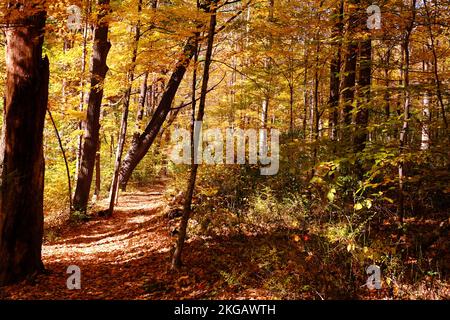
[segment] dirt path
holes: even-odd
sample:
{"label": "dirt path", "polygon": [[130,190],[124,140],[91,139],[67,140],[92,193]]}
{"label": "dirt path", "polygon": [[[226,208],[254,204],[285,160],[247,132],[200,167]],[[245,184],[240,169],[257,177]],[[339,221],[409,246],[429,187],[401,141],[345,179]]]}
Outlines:
{"label": "dirt path", "polygon": [[[151,190],[123,194],[113,216],[109,218],[96,217],[85,223],[65,229],[56,240],[43,244],[43,261],[48,271],[47,275],[38,276],[32,284],[25,283],[6,288],[2,295],[7,298],[68,299],[138,299],[147,298],[144,290],[145,284],[159,268],[166,268],[166,261],[173,242],[169,235],[166,219],[162,215],[165,205],[162,194],[164,185],[157,185]],[[81,268],[82,276],[82,290],[71,290],[66,289],[67,268],[71,265],[76,265]],[[107,208],[107,201],[102,201],[98,206]]]}
{"label": "dirt path", "polygon": [[[232,239],[216,239],[211,242],[197,239],[186,244],[184,259],[187,266],[178,273],[170,271],[170,259],[174,240],[170,235],[169,221],[164,215],[166,204],[163,197],[164,185],[158,184],[151,189],[122,194],[113,216],[109,218],[95,216],[87,222],[75,226],[65,227],[54,240],[46,241],[43,247],[43,261],[48,273],[15,285],[0,289],[0,299],[126,299],[199,299],[222,298],[270,298],[270,294],[264,290],[251,288],[242,288],[238,285],[224,281],[221,266],[238,263],[241,253],[236,241]],[[71,275],[66,273],[67,269],[71,264],[81,268],[81,290],[68,290],[66,286],[67,278]],[[106,200],[98,204],[100,210],[106,208],[108,204]]]}
{"label": "dirt path", "polygon": [[[365,281],[364,274],[350,287],[344,282],[335,281],[340,261],[326,263],[317,244],[323,244],[324,238],[311,234],[300,239],[288,230],[263,234],[230,233],[226,236],[202,235],[193,236],[187,241],[183,255],[184,267],[180,272],[170,271],[170,261],[174,240],[169,233],[174,223],[166,217],[167,205],[163,195],[164,185],[158,184],[149,189],[123,194],[113,216],[109,218],[95,216],[87,222],[63,228],[55,239],[46,241],[43,247],[43,261],[48,272],[35,278],[16,285],[0,289],[0,299],[176,299],[289,299],[372,298],[359,285]],[[66,283],[68,276],[67,269],[71,264],[81,268],[81,290],[67,290]],[[379,299],[390,293],[378,291],[375,297]],[[107,208],[107,200],[98,204],[100,210]],[[352,292],[353,288],[360,290]]]}

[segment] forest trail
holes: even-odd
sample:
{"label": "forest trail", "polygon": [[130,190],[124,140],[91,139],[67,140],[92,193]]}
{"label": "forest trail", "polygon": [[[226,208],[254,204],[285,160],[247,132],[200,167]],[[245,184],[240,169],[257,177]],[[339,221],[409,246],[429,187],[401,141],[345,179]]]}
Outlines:
{"label": "forest trail", "polygon": [[[123,193],[112,217],[106,218],[95,216],[87,222],[78,225],[64,228],[56,238],[45,242],[43,248],[43,262],[49,274],[37,276],[33,284],[19,285],[6,289],[6,297],[24,299],[34,298],[45,299],[138,299],[146,297],[144,286],[145,282],[157,272],[159,268],[166,268],[165,264],[172,244],[167,227],[167,222],[162,215],[165,205],[162,192],[165,187],[161,184],[157,184],[151,189]],[[65,272],[70,265],[75,265],[80,267],[82,275],[81,280],[82,290],[67,290],[66,285],[66,280],[70,275]],[[101,209],[107,208],[108,198],[99,202],[96,206]]]}
{"label": "forest trail", "polygon": [[[187,240],[183,254],[184,266],[180,272],[170,271],[170,263],[175,239],[170,234],[177,221],[167,218],[169,205],[164,195],[165,185],[162,181],[149,188],[123,193],[112,217],[108,218],[94,214],[89,221],[73,225],[65,225],[52,236],[48,235],[43,247],[43,260],[47,272],[34,278],[12,286],[0,288],[0,299],[38,299],[53,300],[78,299],[124,300],[193,299],[325,299],[356,297],[360,299],[375,298],[393,298],[393,293],[383,290],[372,295],[359,285],[365,281],[364,274],[350,286],[336,280],[335,275],[339,273],[342,262],[325,263],[318,245],[325,240],[317,234],[304,234],[300,239],[296,236],[300,230],[286,230],[274,231],[263,234],[243,232],[231,232],[227,235],[193,235]],[[71,264],[81,268],[81,290],[67,290],[66,282],[70,275],[65,272]],[[106,209],[109,203],[106,199],[97,203],[95,212]],[[440,294],[444,296],[448,288],[443,287]]]}
{"label": "forest trail", "polygon": [[[215,266],[206,256],[204,250],[209,250],[209,244],[197,242],[193,251],[190,241],[187,242],[184,257],[191,269],[184,268],[181,272],[177,273],[170,270],[170,260],[174,239],[170,236],[171,223],[164,213],[167,205],[163,197],[164,185],[160,183],[148,189],[122,194],[113,216],[106,218],[96,215],[87,222],[62,228],[55,239],[46,240],[43,247],[43,261],[47,272],[32,279],[0,290],[0,298],[7,299],[159,299],[181,299],[212,298],[211,294],[220,297],[218,288],[224,287],[224,282]],[[68,290],[65,283],[70,275],[65,272],[70,265],[75,265],[81,268],[81,290]],[[258,292],[267,298],[267,293],[259,290],[248,290],[236,295],[236,288],[231,288],[233,292],[227,292],[230,287],[226,285],[222,298],[233,296],[237,298],[258,298]],[[107,208],[108,203],[107,198],[96,205],[101,210]],[[223,244],[223,249],[232,247]]]}

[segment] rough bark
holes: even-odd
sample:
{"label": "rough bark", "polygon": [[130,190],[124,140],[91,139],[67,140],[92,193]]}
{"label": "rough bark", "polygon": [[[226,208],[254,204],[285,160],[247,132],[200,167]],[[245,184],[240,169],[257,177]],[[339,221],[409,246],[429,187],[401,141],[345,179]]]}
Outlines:
{"label": "rough bark", "polygon": [[11,20],[6,22],[12,26],[6,29],[6,57],[7,73],[3,130],[0,157],[1,165],[0,214],[0,286],[20,281],[43,270],[43,264],[41,258],[41,250],[43,234],[43,198],[44,178],[43,131],[48,99],[49,63],[47,58],[42,59],[42,48],[46,16],[45,1],[11,1]]}
{"label": "rough bark", "polygon": [[95,163],[95,158],[99,139],[100,121],[100,113],[103,94],[103,84],[108,68],[106,62],[111,45],[108,39],[109,24],[106,18],[109,12],[109,0],[99,0],[98,3],[100,12],[97,14],[96,27],[94,33],[94,43],[91,61],[91,82],[88,100],[87,115],[84,134],[80,168],[78,175],[77,184],[73,203],[75,211],[86,212],[93,175]]}

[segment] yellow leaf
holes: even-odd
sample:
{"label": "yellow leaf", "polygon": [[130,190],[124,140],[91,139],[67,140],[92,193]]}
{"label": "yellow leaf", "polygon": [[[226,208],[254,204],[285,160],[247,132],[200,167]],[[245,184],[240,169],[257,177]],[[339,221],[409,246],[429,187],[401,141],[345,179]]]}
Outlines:
{"label": "yellow leaf", "polygon": [[69,110],[66,112],[72,117],[79,120],[86,120],[86,117],[87,115],[85,111]]}
{"label": "yellow leaf", "polygon": [[356,203],[354,206],[354,209],[357,211],[361,210],[363,207],[364,206],[360,203]]}
{"label": "yellow leaf", "polygon": [[330,202],[333,202],[335,198],[336,190],[337,189],[333,188],[328,192],[327,197]]}

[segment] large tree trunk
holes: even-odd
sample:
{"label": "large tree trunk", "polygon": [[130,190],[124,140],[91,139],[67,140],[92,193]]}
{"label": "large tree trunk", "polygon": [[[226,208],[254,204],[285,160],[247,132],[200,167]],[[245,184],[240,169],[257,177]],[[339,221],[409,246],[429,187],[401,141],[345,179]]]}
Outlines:
{"label": "large tree trunk", "polygon": [[131,146],[122,164],[119,174],[119,183],[121,190],[125,190],[129,179],[132,173],[138,164],[146,154],[157,136],[171,109],[172,103],[176,93],[195,51],[194,37],[188,38],[188,41],[183,50],[183,54],[177,64],[159,104],[151,120],[142,134],[134,142]]}
{"label": "large tree trunk", "polygon": [[6,58],[7,74],[2,142],[0,154],[1,170],[0,211],[0,286],[20,281],[42,270],[41,250],[43,234],[43,199],[44,177],[43,132],[48,97],[49,63],[47,58],[42,59],[42,49],[46,16],[45,1],[10,1],[11,20],[7,22],[11,27],[6,28]]}
{"label": "large tree trunk", "polygon": [[82,150],[80,170],[78,174],[77,184],[73,203],[75,211],[86,212],[93,175],[100,128],[100,112],[103,95],[103,84],[108,68],[106,62],[111,45],[108,39],[108,34],[109,24],[107,18],[109,11],[109,0],[99,0],[98,3],[100,12],[97,14],[96,28],[94,32],[94,43],[91,64],[91,84],[88,101],[87,117],[85,125],[84,139]]}

